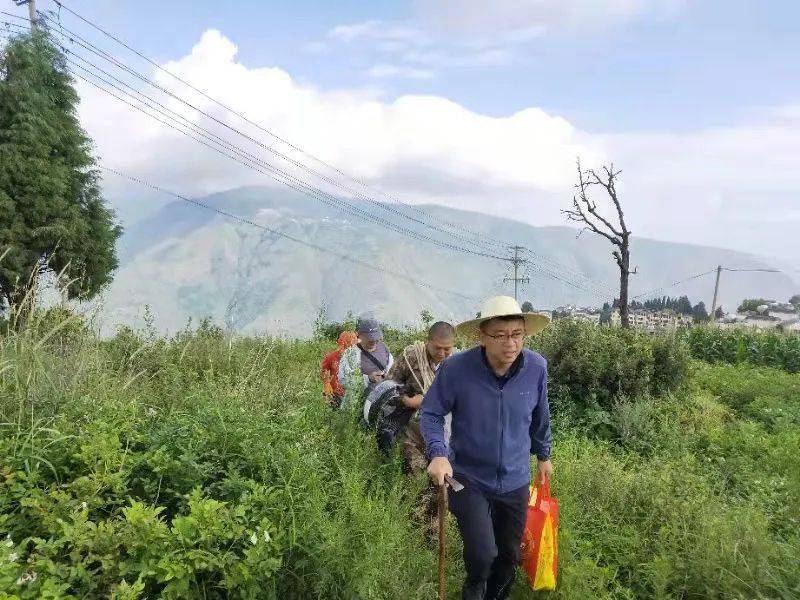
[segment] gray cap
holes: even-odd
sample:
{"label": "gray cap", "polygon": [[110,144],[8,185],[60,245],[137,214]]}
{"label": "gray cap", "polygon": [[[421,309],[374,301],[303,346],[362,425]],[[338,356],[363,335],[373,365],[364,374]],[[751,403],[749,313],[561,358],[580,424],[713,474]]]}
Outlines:
{"label": "gray cap", "polygon": [[372,318],[361,318],[357,324],[357,329],[360,339],[368,341],[378,341],[383,339],[383,333],[378,321]]}

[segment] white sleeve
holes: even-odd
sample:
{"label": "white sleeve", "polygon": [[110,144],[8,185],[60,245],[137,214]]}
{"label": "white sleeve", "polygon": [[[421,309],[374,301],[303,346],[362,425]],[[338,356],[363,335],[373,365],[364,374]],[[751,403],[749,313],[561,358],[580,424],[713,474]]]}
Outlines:
{"label": "white sleeve", "polygon": [[354,356],[359,349],[351,347],[344,352],[341,358],[339,368],[338,377],[341,385],[346,388],[350,385],[351,378],[354,374],[354,365],[361,361],[355,361]]}

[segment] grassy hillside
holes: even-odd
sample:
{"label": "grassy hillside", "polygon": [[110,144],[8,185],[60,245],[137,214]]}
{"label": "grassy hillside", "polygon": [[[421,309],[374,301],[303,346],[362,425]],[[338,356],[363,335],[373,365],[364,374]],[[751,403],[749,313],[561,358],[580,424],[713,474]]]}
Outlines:
{"label": "grassy hillside", "polygon": [[[252,338],[230,339],[208,324],[167,339],[125,329],[109,341],[96,340],[76,319],[50,315],[24,332],[0,338],[0,533],[0,598],[435,598],[436,554],[411,516],[422,482],[405,478],[397,461],[384,462],[350,415],[331,413],[321,400],[316,365],[331,342],[291,342]],[[550,357],[553,382],[555,492],[562,502],[561,567],[557,598],[796,598],[800,593],[800,376],[759,366],[688,363],[682,342],[572,325],[560,325],[533,343]],[[449,586],[454,596],[460,583],[457,535],[452,527]],[[533,597],[520,582],[513,597]],[[391,338],[398,346],[414,333]]]}

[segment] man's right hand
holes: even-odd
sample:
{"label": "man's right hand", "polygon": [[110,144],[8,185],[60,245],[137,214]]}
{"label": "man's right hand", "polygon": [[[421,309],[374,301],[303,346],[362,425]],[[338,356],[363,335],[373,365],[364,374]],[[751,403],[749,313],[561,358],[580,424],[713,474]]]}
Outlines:
{"label": "man's right hand", "polygon": [[382,381],[384,377],[384,373],[382,372],[376,372],[369,375],[368,378],[372,383],[378,383]]}
{"label": "man's right hand", "polygon": [[445,475],[452,477],[453,473],[452,467],[449,461],[446,457],[434,457],[431,461],[427,469],[428,473],[435,483],[440,486],[444,485],[445,481]]}

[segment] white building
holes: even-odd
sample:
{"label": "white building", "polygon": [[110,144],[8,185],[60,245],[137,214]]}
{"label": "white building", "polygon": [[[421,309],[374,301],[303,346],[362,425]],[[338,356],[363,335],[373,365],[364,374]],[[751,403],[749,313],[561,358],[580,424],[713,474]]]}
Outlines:
{"label": "white building", "polygon": [[762,330],[779,329],[786,331],[800,331],[800,316],[793,304],[769,301],[764,304],[758,306],[756,310],[739,313],[727,317],[719,325],[723,327],[748,327]]}
{"label": "white building", "polygon": [[[676,329],[680,327],[686,327],[692,324],[692,317],[676,313],[670,310],[659,311],[637,310],[631,310],[629,313],[629,322],[632,327],[649,331],[653,331],[669,329]],[[621,319],[618,308],[612,314],[612,325],[621,325]]]}
{"label": "white building", "polygon": [[597,324],[600,322],[601,310],[590,308],[580,308],[570,305],[557,307],[553,312],[557,318],[567,319],[572,320]]}

